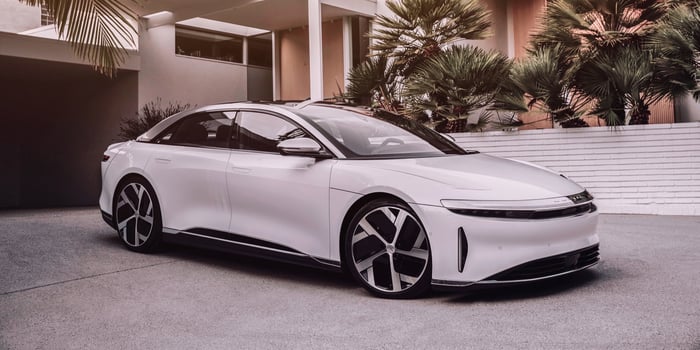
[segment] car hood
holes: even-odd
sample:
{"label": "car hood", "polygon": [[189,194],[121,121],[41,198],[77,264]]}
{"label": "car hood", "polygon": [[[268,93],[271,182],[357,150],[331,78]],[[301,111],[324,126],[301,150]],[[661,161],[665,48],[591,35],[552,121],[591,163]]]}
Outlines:
{"label": "car hood", "polygon": [[[582,192],[584,188],[560,175],[547,169],[516,161],[480,154],[424,158],[353,161],[355,166],[383,170],[377,173],[394,173],[393,179],[385,179],[397,184],[407,177],[417,177],[431,182],[434,188],[413,189],[422,193],[421,197],[434,190],[443,199],[519,200],[527,200],[560,197]],[[417,183],[431,184],[426,182],[406,181],[415,187]]]}

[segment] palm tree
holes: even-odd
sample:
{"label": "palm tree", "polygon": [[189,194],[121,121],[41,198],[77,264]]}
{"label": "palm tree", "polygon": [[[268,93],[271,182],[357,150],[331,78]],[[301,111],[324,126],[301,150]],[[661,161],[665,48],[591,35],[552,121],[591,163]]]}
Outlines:
{"label": "palm tree", "polygon": [[400,106],[398,90],[399,86],[398,82],[397,69],[389,59],[385,56],[372,57],[350,70],[348,78],[349,83],[343,97],[349,98],[360,104],[365,105],[382,108],[394,112],[399,112]]}
{"label": "palm tree", "polygon": [[696,101],[700,101],[700,63],[698,59],[700,55],[700,1],[696,0],[683,2],[672,8],[659,26],[657,31],[651,38],[651,43],[659,51],[659,56],[655,63],[657,72],[656,79],[664,84],[657,85],[666,87],[658,92],[667,97],[678,97],[691,93]]}
{"label": "palm tree", "polygon": [[[430,58],[417,68],[413,74],[406,78],[404,96],[410,99],[410,113],[415,116],[422,116],[426,110],[430,112],[429,124],[439,131],[456,131],[465,129],[467,117],[475,110],[486,108],[492,104],[501,86],[501,82],[506,80],[509,73],[510,61],[507,57],[497,51],[488,51],[472,46],[454,46]],[[487,120],[487,115],[483,113],[480,117],[481,122],[476,124],[476,128],[482,127]]]}
{"label": "palm tree", "polygon": [[510,77],[497,96],[496,107],[517,112],[526,112],[534,110],[546,113],[552,121],[558,123],[563,127],[585,127],[589,125],[581,117],[584,113],[584,108],[590,99],[576,91],[571,83],[578,67],[575,61],[568,59],[564,48],[560,45],[554,45],[530,49],[526,58],[516,61],[511,68]]}
{"label": "palm tree", "polygon": [[397,69],[404,75],[410,75],[413,70],[425,60],[439,53],[445,45],[452,43],[460,39],[482,39],[486,37],[490,28],[489,13],[477,0],[405,0],[401,1],[387,1],[386,6],[392,11],[393,16],[377,15],[375,23],[378,27],[370,37],[374,43],[369,47],[379,55],[393,58]]}
{"label": "palm tree", "polygon": [[108,76],[114,76],[119,66],[124,62],[128,55],[127,47],[134,44],[137,33],[135,26],[137,15],[126,5],[127,1],[136,4],[136,0],[21,0],[19,1],[31,6],[44,6],[55,21],[59,36],[69,41],[77,56],[91,63],[97,71]]}
{"label": "palm tree", "polygon": [[[392,111],[405,112],[413,117],[427,121],[425,110],[430,111],[434,118],[430,120],[431,127],[463,129],[467,114],[477,108],[490,104],[502,77],[503,68],[507,72],[507,58],[473,48],[463,49],[445,49],[461,39],[481,39],[486,37],[490,26],[489,13],[477,0],[404,0],[400,1],[387,1],[387,7],[393,12],[392,16],[377,16],[375,33],[369,36],[373,41],[371,47],[375,54],[367,61],[351,69],[345,96],[354,102],[376,106]],[[460,86],[449,86],[443,82],[439,86],[429,87],[427,81],[437,83],[441,74]],[[483,63],[468,59],[486,59]],[[480,121],[486,121],[485,115]]]}
{"label": "palm tree", "polygon": [[[581,69],[581,74],[574,74],[572,84],[575,89],[587,95],[596,102],[593,113],[606,120],[608,125],[619,125],[625,122],[625,108],[630,108],[630,100],[635,100],[631,107],[632,119],[637,120],[640,113],[644,114],[648,113],[648,105],[657,98],[648,94],[654,90],[647,86],[656,80],[649,77],[653,72],[653,67],[649,65],[644,66],[649,71],[641,72],[637,69],[617,72],[617,79],[623,82],[607,79],[603,72],[610,72],[616,67],[629,67],[638,62],[635,58],[641,57],[648,58],[650,54],[649,48],[644,44],[656,29],[656,23],[665,13],[666,9],[664,0],[555,0],[548,5],[542,30],[534,36],[533,41],[535,48],[560,45],[568,60],[575,62]],[[633,60],[622,63],[620,56]],[[629,79],[642,79],[631,83]],[[641,92],[630,90],[638,87]],[[617,61],[611,64],[610,59]]]}

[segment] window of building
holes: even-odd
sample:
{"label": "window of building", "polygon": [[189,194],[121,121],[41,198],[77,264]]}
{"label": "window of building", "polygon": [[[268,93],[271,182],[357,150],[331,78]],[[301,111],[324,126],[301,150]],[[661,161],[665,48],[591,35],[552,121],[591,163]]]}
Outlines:
{"label": "window of building", "polygon": [[55,23],[54,19],[49,13],[48,9],[44,6],[42,4],[41,9],[41,25],[43,26],[48,25],[52,25]]}
{"label": "window of building", "polygon": [[351,19],[352,45],[352,63],[354,67],[366,60],[369,53],[369,39],[366,34],[369,32],[370,26],[369,18],[358,16]]}
{"label": "window of building", "polygon": [[265,67],[272,67],[272,45],[271,34],[267,33],[262,35],[248,38],[248,64]]}
{"label": "window of building", "polygon": [[179,27],[176,27],[176,36],[175,41],[177,54],[239,63],[243,63],[243,38],[236,35],[216,33]]}

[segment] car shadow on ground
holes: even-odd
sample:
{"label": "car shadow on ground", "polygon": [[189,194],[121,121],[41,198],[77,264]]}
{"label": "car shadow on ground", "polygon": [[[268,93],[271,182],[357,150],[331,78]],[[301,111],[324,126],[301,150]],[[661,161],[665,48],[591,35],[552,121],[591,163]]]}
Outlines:
{"label": "car shadow on ground", "polygon": [[[287,263],[274,261],[262,258],[252,257],[173,243],[166,243],[155,254],[159,256],[221,268],[253,276],[258,276],[262,279],[274,279],[297,282],[303,284],[348,291],[349,293],[373,297],[362,289],[347,273],[335,272]],[[505,286],[475,286],[459,291],[432,291],[426,298],[433,299],[443,299],[447,302],[458,303],[493,302],[503,302],[517,300],[541,298],[557,294],[563,294],[581,288],[590,287],[610,278],[609,273],[615,273],[609,269],[603,271],[599,268],[591,270],[585,270],[573,274],[552,279],[524,284]],[[99,239],[101,244],[124,249],[125,253],[138,254],[127,250],[116,234],[107,235],[101,234]]]}
{"label": "car shadow on ground", "polygon": [[[344,273],[331,271],[254,257],[202,248],[174,243],[165,243],[153,254],[179,261],[187,261],[225,269],[254,276],[258,276],[262,279],[276,279],[296,282],[306,284],[342,289],[359,289],[350,276]],[[108,237],[103,235],[102,243],[121,247],[126,253],[135,254],[141,254],[128,251],[116,234]]]}
{"label": "car shadow on ground", "polygon": [[545,280],[514,285],[494,286],[477,286],[471,287],[459,293],[437,292],[433,292],[436,296],[440,295],[444,297],[448,297],[447,301],[457,303],[492,302],[501,302],[517,300],[540,298],[560,294],[564,294],[582,288],[591,287],[602,282],[606,278],[600,271],[592,270],[584,270],[573,274]]}

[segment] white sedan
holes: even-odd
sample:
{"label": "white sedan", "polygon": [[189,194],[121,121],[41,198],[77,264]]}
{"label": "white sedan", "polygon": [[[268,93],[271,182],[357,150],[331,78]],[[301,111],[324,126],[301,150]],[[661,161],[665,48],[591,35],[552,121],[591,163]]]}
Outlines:
{"label": "white sedan", "polygon": [[554,277],[589,268],[598,262],[597,212],[591,196],[581,186],[550,170],[522,162],[498,158],[462,149],[444,136],[403,117],[386,112],[374,112],[363,108],[319,103],[291,106],[249,103],[211,105],[170,116],[134,141],[109,145],[102,159],[102,189],[99,202],[104,220],[117,230],[119,237],[131,251],[150,252],[163,241],[174,241],[336,270],[347,269],[365,289],[380,297],[407,298],[419,296],[431,288],[455,289],[477,284],[510,284]]}

